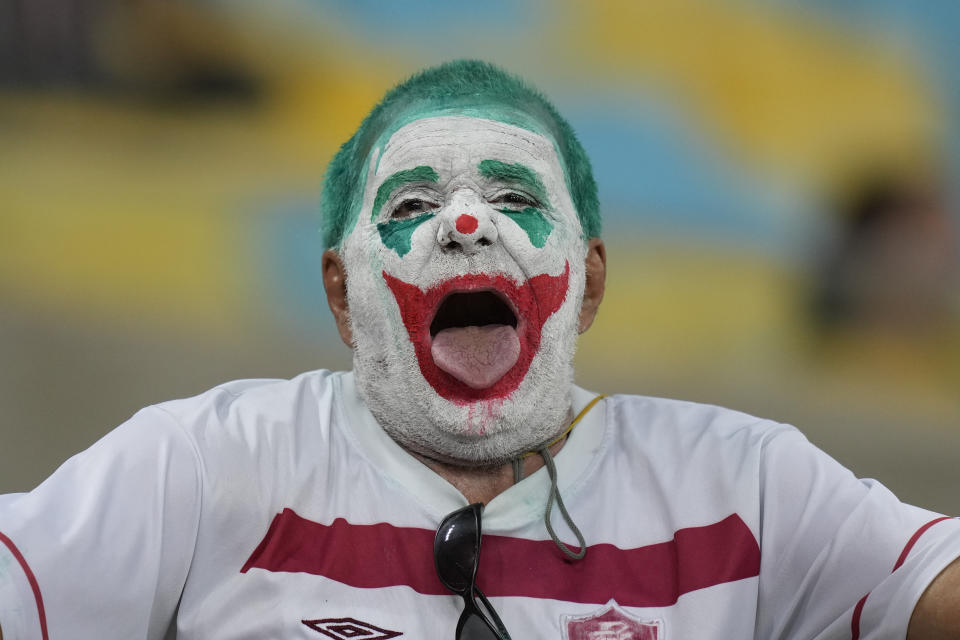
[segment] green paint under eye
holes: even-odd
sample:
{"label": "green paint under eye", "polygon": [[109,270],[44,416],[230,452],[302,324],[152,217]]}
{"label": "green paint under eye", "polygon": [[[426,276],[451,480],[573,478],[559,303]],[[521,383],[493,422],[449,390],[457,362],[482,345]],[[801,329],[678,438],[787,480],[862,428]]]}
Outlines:
{"label": "green paint under eye", "polygon": [[500,209],[499,212],[508,217],[518,224],[526,233],[530,240],[531,244],[537,248],[543,248],[549,236],[553,229],[553,224],[545,217],[541,211],[531,207],[528,207],[520,211],[516,211],[507,209]]}
{"label": "green paint under eye", "polygon": [[482,160],[477,167],[483,177],[497,181],[515,184],[523,188],[543,206],[550,210],[550,204],[542,180],[536,172],[520,163],[510,164],[495,160]]}
{"label": "green paint under eye", "polygon": [[395,173],[386,179],[379,187],[375,198],[371,216],[371,221],[375,220],[383,206],[397,188],[404,184],[414,182],[425,182],[436,183],[439,177],[437,173],[432,167],[426,166],[419,166],[412,169],[404,170]]}
{"label": "green paint under eye", "polygon": [[385,246],[395,251],[401,258],[411,250],[412,235],[418,226],[434,217],[434,213],[428,213],[416,217],[397,220],[390,220],[377,225],[381,240]]}

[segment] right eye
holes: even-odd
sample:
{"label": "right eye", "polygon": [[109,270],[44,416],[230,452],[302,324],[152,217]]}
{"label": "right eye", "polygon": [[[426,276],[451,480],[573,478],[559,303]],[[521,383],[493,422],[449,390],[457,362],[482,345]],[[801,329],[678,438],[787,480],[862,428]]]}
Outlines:
{"label": "right eye", "polygon": [[537,203],[525,196],[515,192],[507,192],[494,201],[496,203],[500,203],[518,205],[528,207],[537,207]]}
{"label": "right eye", "polygon": [[403,200],[391,213],[391,218],[403,218],[439,208],[438,204],[419,198],[411,198]]}

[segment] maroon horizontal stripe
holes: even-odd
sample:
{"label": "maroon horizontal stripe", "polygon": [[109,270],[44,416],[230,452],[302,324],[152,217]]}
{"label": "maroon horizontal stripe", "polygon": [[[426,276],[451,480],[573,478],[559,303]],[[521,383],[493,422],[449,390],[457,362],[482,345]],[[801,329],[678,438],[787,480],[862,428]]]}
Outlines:
{"label": "maroon horizontal stripe", "polygon": [[[612,598],[624,606],[664,606],[674,604],[680,595],[714,585],[759,575],[760,551],[756,540],[746,524],[735,514],[708,526],[679,529],[671,541],[625,550],[609,544],[590,545],[583,561],[568,561],[550,540],[538,541],[484,534],[478,583],[488,596],[521,596],[605,605]],[[240,571],[260,569],[276,572],[302,572],[323,576],[356,588],[376,588],[405,585],[424,595],[449,594],[435,575],[433,551],[434,530],[397,527],[388,524],[354,525],[338,517],[330,526],[306,520],[287,508],[274,518],[266,535]]]}

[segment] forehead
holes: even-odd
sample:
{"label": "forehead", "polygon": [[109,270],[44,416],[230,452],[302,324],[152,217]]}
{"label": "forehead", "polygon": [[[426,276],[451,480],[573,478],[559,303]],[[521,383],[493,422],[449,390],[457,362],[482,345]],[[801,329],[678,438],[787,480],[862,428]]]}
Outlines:
{"label": "forehead", "polygon": [[398,129],[385,144],[376,164],[376,175],[382,179],[397,171],[426,165],[431,167],[442,176],[476,170],[483,160],[495,160],[512,164],[519,163],[547,176],[562,178],[563,170],[553,142],[542,134],[503,122],[468,116],[434,116],[416,120]]}

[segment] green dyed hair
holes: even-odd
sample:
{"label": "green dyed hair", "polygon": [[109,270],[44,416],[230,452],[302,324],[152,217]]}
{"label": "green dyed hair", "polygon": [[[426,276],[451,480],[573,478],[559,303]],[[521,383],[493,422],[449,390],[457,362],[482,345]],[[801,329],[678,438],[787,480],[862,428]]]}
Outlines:
{"label": "green dyed hair", "polygon": [[489,63],[473,60],[457,60],[421,71],[389,91],[367,116],[353,135],[340,149],[326,171],[321,199],[321,229],[325,247],[338,247],[357,220],[361,207],[369,154],[374,145],[406,124],[421,117],[448,112],[489,118],[547,134],[552,138],[565,169],[567,185],[586,237],[598,237],[601,231],[597,189],[588,157],[569,124],[542,94],[519,78]]}

